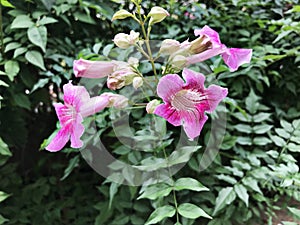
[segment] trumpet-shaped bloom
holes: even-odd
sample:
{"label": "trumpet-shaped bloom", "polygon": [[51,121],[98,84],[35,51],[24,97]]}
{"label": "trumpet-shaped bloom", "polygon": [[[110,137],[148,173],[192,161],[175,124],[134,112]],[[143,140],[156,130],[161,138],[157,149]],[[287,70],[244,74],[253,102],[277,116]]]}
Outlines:
{"label": "trumpet-shaped bloom", "polygon": [[230,71],[234,71],[238,69],[239,66],[245,63],[249,63],[251,59],[252,55],[252,49],[229,48],[228,48],[223,44],[222,44],[220,40],[219,35],[216,31],[212,29],[208,26],[205,26],[201,29],[196,29],[194,33],[195,33],[196,36],[203,36],[209,39],[209,41],[212,45],[211,49],[209,49],[205,51],[195,55],[193,55],[187,59],[187,65],[193,64],[199,62],[206,60],[214,56],[221,54],[222,57],[224,61],[227,65],[229,67]]}
{"label": "trumpet-shaped bloom", "polygon": [[76,77],[95,78],[102,78],[107,76],[112,73],[113,73],[114,69],[118,64],[118,62],[116,61],[93,61],[81,59],[77,60],[74,60],[73,65],[73,70]]}
{"label": "trumpet-shaped bloom", "polygon": [[177,74],[169,74],[161,78],[158,84],[157,90],[158,96],[163,99],[164,103],[157,106],[153,113],[164,118],[170,123],[175,126],[183,125],[184,131],[191,140],[200,135],[202,128],[208,117],[205,114],[205,112],[212,113],[223,98],[224,99],[227,95],[227,89],[216,85],[211,85],[206,89],[204,86],[205,76],[201,74],[185,68],[183,71],[183,78],[185,79],[185,83]]}
{"label": "trumpet-shaped bloom", "polygon": [[83,118],[93,114],[104,109],[110,102],[108,96],[99,96],[91,98],[90,97],[86,89],[82,86],[74,86],[70,83],[63,85],[64,97],[64,104],[60,103],[54,104],[55,109],[59,120],[61,128],[46,148],[46,150],[53,152],[61,150],[70,139],[71,141],[71,147],[76,148],[82,147],[83,143],[80,139],[84,131],[84,127],[82,124]]}

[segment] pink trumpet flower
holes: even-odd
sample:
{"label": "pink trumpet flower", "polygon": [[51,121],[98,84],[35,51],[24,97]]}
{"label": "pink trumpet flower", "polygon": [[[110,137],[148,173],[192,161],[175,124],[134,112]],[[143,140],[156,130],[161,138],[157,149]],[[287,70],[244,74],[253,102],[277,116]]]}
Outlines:
{"label": "pink trumpet flower", "polygon": [[215,110],[220,101],[226,97],[228,92],[227,89],[216,85],[210,85],[207,89],[204,87],[205,77],[204,75],[185,68],[182,73],[186,83],[176,74],[169,74],[161,78],[158,84],[157,90],[158,96],[163,99],[164,103],[157,106],[153,113],[164,118],[170,123],[175,126],[183,125],[184,131],[191,140],[200,135],[200,133],[204,124],[208,118],[205,114],[205,112],[211,113]]}
{"label": "pink trumpet flower", "polygon": [[212,45],[213,46],[209,49],[198,54],[188,57],[187,61],[187,65],[188,65],[203,61],[217,55],[221,54],[222,57],[224,61],[232,72],[237,70],[240,65],[251,62],[250,61],[252,56],[252,49],[229,48],[228,48],[223,44],[222,44],[220,40],[219,35],[217,32],[206,25],[201,29],[196,29],[194,32],[196,36],[203,36],[207,38],[208,38]]}
{"label": "pink trumpet flower", "polygon": [[76,77],[95,78],[102,78],[107,76],[112,73],[113,73],[114,69],[118,64],[118,62],[116,61],[93,61],[81,59],[77,60],[74,60],[73,65],[73,67],[74,73]]}
{"label": "pink trumpet flower", "polygon": [[71,147],[75,148],[79,148],[83,146],[83,143],[80,139],[84,131],[84,127],[82,124],[83,118],[93,114],[102,110],[110,104],[110,100],[108,96],[102,95],[96,97],[90,98],[89,94],[86,89],[82,86],[74,86],[70,83],[63,85],[64,97],[64,104],[60,103],[54,104],[55,110],[60,122],[61,127],[57,134],[46,148],[47,151],[55,152],[61,150],[70,139],[71,141]]}

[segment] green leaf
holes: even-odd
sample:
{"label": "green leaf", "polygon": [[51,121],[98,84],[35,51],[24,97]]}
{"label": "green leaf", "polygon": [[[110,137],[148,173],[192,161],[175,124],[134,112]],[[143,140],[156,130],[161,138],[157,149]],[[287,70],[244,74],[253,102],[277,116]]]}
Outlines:
{"label": "green leaf", "polygon": [[300,220],[300,209],[295,208],[291,207],[287,207],[290,212],[292,213],[295,218]]}
{"label": "green leaf", "polygon": [[9,221],[9,220],[5,218],[0,214],[0,225],[5,223],[5,222]]}
{"label": "green leaf", "polygon": [[8,145],[3,141],[1,137],[0,138],[0,154],[6,156],[12,156],[12,154],[8,147]]}
{"label": "green leaf", "polygon": [[210,190],[198,181],[196,179],[190,178],[181,178],[177,180],[174,185],[174,189],[177,191],[184,190],[191,190],[200,192],[201,191],[208,191]]}
{"label": "green leaf", "polygon": [[192,154],[197,151],[197,150],[201,148],[201,146],[186,146],[179,149],[180,150],[173,151],[171,155],[170,155],[168,159],[169,163],[169,166],[177,165],[178,164],[185,163],[190,160]]}
{"label": "green leaf", "polygon": [[247,192],[247,189],[241,184],[236,184],[234,187],[234,189],[237,195],[246,205],[248,207],[249,200],[249,196]]}
{"label": "green leaf", "polygon": [[236,198],[236,194],[233,189],[233,187],[226,187],[228,188],[223,188],[219,193],[217,198],[216,199],[215,208],[213,214],[214,215],[221,210],[227,205],[228,205],[233,202]]}
{"label": "green leaf", "polygon": [[165,218],[169,217],[173,217],[174,216],[176,211],[174,207],[169,205],[165,206],[163,206],[158,208],[153,212],[152,212],[147,221],[145,224],[146,225],[156,224],[161,221]]}
{"label": "green leaf", "polygon": [[16,94],[14,94],[13,98],[17,106],[18,105],[20,107],[30,110],[31,108],[31,103],[27,95],[20,93]]}
{"label": "green leaf", "polygon": [[19,64],[18,62],[13,60],[10,60],[6,62],[4,66],[5,72],[11,81],[13,81],[15,76],[19,73],[20,69]]}
{"label": "green leaf", "polygon": [[71,173],[75,168],[79,166],[79,155],[76,155],[75,157],[69,160],[69,163],[67,167],[64,171],[64,173],[63,177],[60,178],[61,181],[65,180]]}
{"label": "green leaf", "polygon": [[288,30],[286,31],[282,31],[272,43],[273,43],[273,44],[277,42],[286,36],[290,34],[293,30]]}
{"label": "green leaf", "polygon": [[287,221],[282,221],[280,222],[284,225],[299,225],[299,223]]}
{"label": "green leaf", "polygon": [[29,16],[25,15],[18,15],[13,21],[11,25],[11,29],[24,28],[28,28],[34,26],[34,24]]}
{"label": "green leaf", "polygon": [[23,53],[27,52],[28,49],[25,47],[20,47],[22,48],[17,48],[14,52],[13,58],[17,58],[18,56],[23,54]]}
{"label": "green leaf", "polygon": [[253,129],[254,133],[259,134],[263,134],[269,131],[273,127],[272,125],[262,124],[261,125],[257,125],[253,127]]}
{"label": "green leaf", "polygon": [[40,79],[33,87],[31,91],[31,93],[38,89],[43,87],[49,82],[49,78],[42,78],[44,79]]}
{"label": "green leaf", "polygon": [[288,132],[290,133],[293,132],[294,128],[293,128],[292,124],[291,124],[288,122],[284,120],[280,120],[280,123],[283,128]]}
{"label": "green leaf", "polygon": [[89,15],[79,12],[75,12],[74,15],[75,19],[77,19],[82,22],[94,25],[96,24],[96,21]]}
{"label": "green leaf", "polygon": [[143,194],[138,197],[138,200],[144,198],[151,199],[149,200],[154,200],[158,198],[167,196],[172,190],[172,188],[168,185],[164,183],[159,183],[146,187],[146,188]]}
{"label": "green leaf", "polygon": [[9,87],[9,85],[3,81],[1,79],[0,81],[0,86]]}
{"label": "green leaf", "polygon": [[210,219],[212,219],[212,217],[210,216],[203,210],[199,207],[193,204],[189,203],[184,203],[180,205],[179,205],[178,209],[178,213],[182,216],[186,218],[193,219],[199,218],[200,217],[204,217]]}
{"label": "green leaf", "polygon": [[8,7],[15,8],[9,1],[5,0],[0,0],[1,1],[1,5],[5,7]]}
{"label": "green leaf", "polygon": [[45,26],[41,26],[37,27],[36,26],[29,28],[27,32],[28,37],[31,42],[37,46],[38,46],[45,52],[46,52],[47,36],[47,28]]}
{"label": "green leaf", "polygon": [[43,17],[42,19],[38,21],[39,26],[40,25],[44,25],[58,22],[59,21],[51,17]]}
{"label": "green leaf", "polygon": [[266,120],[270,119],[270,118],[272,114],[270,113],[266,113],[263,112],[259,113],[253,116],[253,121],[257,123],[259,123]]}
{"label": "green leaf", "polygon": [[287,148],[292,152],[300,152],[300,145],[297,145],[293,143],[288,143]]}
{"label": "green leaf", "polygon": [[120,185],[118,183],[112,182],[110,186],[109,193],[109,209],[111,209],[112,203],[115,195],[118,191],[118,189]]}
{"label": "green leaf", "polygon": [[261,194],[263,194],[261,190],[258,185],[258,181],[251,177],[247,177],[243,179],[242,178],[242,183],[246,186],[257,192]]}
{"label": "green leaf", "polygon": [[239,124],[235,126],[235,129],[241,132],[249,134],[252,132],[252,129],[250,125],[243,124]]}
{"label": "green leaf", "polygon": [[42,70],[46,70],[46,67],[45,69],[43,58],[40,52],[34,50],[32,51],[28,51],[25,55],[25,57],[28,61],[29,62],[34,65],[42,69]]}
{"label": "green leaf", "polygon": [[296,119],[298,120],[294,120],[292,123],[292,124],[295,130],[296,129],[300,129],[300,119]]}
{"label": "green leaf", "polygon": [[271,138],[274,143],[278,146],[281,147],[285,146],[286,142],[285,140],[278,136],[274,135],[272,135]]}
{"label": "green leaf", "polygon": [[16,42],[12,42],[8,44],[7,44],[5,48],[5,51],[3,52],[8,52],[9,51],[20,47],[22,45],[20,43]]}
{"label": "green leaf", "polygon": [[163,168],[165,168],[169,166],[166,160],[162,158],[158,158],[151,156],[153,157],[149,157],[141,161],[141,165],[139,166],[135,166],[133,167],[143,171],[148,171],[148,172],[157,170]]}
{"label": "green leaf", "polygon": [[255,137],[253,140],[253,144],[261,146],[267,145],[268,144],[273,142],[268,138],[264,137]]}
{"label": "green leaf", "polygon": [[10,195],[5,193],[1,191],[0,192],[0,202],[1,202],[8,198]]}
{"label": "green leaf", "polygon": [[283,129],[281,128],[276,128],[275,131],[278,135],[286,139],[289,139],[290,138],[290,134]]}
{"label": "green leaf", "polygon": [[253,90],[251,88],[251,90],[248,96],[245,101],[247,110],[252,114],[255,114],[256,113],[259,106],[259,97],[255,94]]}

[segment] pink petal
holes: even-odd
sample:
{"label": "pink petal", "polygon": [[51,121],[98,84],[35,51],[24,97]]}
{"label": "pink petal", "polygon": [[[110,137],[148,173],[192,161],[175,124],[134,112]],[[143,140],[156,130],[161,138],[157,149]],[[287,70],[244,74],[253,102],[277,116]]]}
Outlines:
{"label": "pink petal", "polygon": [[82,104],[90,99],[89,93],[87,91],[84,86],[74,86],[70,81],[69,83],[64,85],[63,87],[64,95],[64,102],[75,107],[77,112],[78,112]]}
{"label": "pink petal", "polygon": [[249,63],[251,61],[252,53],[252,49],[246,49],[232,48],[228,48],[227,51],[222,54],[223,59],[230,69],[231,73],[232,72],[238,69],[239,66],[245,63]]}
{"label": "pink petal", "polygon": [[183,127],[185,132],[189,138],[189,139],[193,140],[195,137],[199,136],[204,124],[208,118],[204,113],[199,113],[199,111],[198,110],[194,110],[192,111],[187,111],[183,113],[182,112],[183,121],[184,119]]}
{"label": "pink petal", "polygon": [[187,61],[186,65],[189,65],[204,61],[222,53],[226,50],[225,45],[221,45],[220,47],[216,48],[209,49],[205,51],[198,54],[197,54],[187,57]]}
{"label": "pink petal", "polygon": [[164,118],[165,119],[170,123],[175,126],[180,126],[181,124],[181,119],[179,113],[173,108],[168,104],[161,104],[157,106],[154,112],[154,114],[155,114]]}
{"label": "pink petal", "polygon": [[184,84],[183,80],[176,74],[168,74],[160,79],[157,88],[157,92],[158,96],[162,98],[164,101],[165,102],[170,102],[171,99],[170,98],[179,91],[183,88]]}
{"label": "pink petal", "polygon": [[218,32],[217,32],[209,27],[210,26],[205,25],[202,29],[196,29],[194,32],[195,36],[203,35],[207,35],[205,36],[209,37],[210,41],[212,42],[213,48],[218,47],[222,44],[220,40]]}
{"label": "pink petal", "polygon": [[68,123],[72,118],[71,114],[69,117],[68,115],[67,117],[66,112],[68,109],[69,108],[61,103],[55,103],[52,105],[54,105],[56,113],[60,122],[60,124],[62,127],[68,124]]}
{"label": "pink petal", "polygon": [[114,61],[92,61],[81,59],[73,61],[73,67],[74,73],[76,77],[96,78],[102,78],[107,76],[112,73],[116,64]]}
{"label": "pink petal", "polygon": [[65,146],[69,139],[70,135],[70,130],[65,127],[64,127],[59,130],[59,131],[46,148],[46,150],[51,151],[49,152],[54,152],[59,151]]}
{"label": "pink petal", "polygon": [[74,148],[79,148],[83,146],[83,142],[80,139],[80,138],[84,132],[84,126],[82,124],[83,119],[82,118],[80,114],[78,114],[76,118],[76,122],[72,124],[74,125],[73,126],[71,136],[71,147]]}
{"label": "pink petal", "polygon": [[205,90],[204,95],[205,95],[207,99],[201,103],[196,106],[200,111],[203,110],[208,111],[206,112],[212,113],[216,108],[219,103],[227,96],[228,92],[227,88],[223,88],[219,86],[215,85],[211,85]]}
{"label": "pink petal", "polygon": [[185,88],[188,89],[196,89],[202,91],[205,89],[204,84],[205,80],[205,76],[203,74],[195,72],[195,71],[185,68],[184,68],[182,73],[184,80],[185,78],[186,83]]}
{"label": "pink petal", "polygon": [[109,105],[110,101],[109,102],[109,97],[102,95],[99,96],[91,98],[83,104],[82,103],[80,110],[80,114],[83,116],[81,117],[86,117],[94,114],[102,110]]}

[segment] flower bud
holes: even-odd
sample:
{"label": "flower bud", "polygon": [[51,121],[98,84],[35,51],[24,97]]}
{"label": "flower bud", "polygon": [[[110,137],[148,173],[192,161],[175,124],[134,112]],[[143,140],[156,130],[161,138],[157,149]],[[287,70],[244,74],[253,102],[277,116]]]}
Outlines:
{"label": "flower bud", "polygon": [[170,15],[166,10],[160,7],[154,6],[156,7],[153,7],[150,11],[148,15],[149,18],[149,16],[151,17],[150,22],[150,24],[154,24],[160,22],[165,19],[165,17]]}
{"label": "flower bud", "polygon": [[118,11],[113,15],[112,20],[112,21],[120,19],[124,19],[130,17],[134,16],[133,15],[127,11],[123,9],[122,9]]}
{"label": "flower bud", "polygon": [[108,97],[109,101],[109,103],[107,107],[114,107],[119,109],[124,108],[127,106],[128,106],[128,98],[125,97],[125,96],[117,94],[111,93],[110,93],[106,92],[108,93],[104,93],[100,96]]}
{"label": "flower bud", "polygon": [[170,39],[167,39],[163,41],[160,48],[159,52],[162,54],[166,55],[170,55],[174,53],[180,49],[180,43],[178,41]]}
{"label": "flower bud", "polygon": [[134,57],[130,57],[128,60],[128,64],[136,68],[138,67],[139,63],[139,59]]}
{"label": "flower bud", "polygon": [[146,110],[148,114],[153,114],[156,108],[160,103],[159,100],[155,99],[151,101],[146,105]]}
{"label": "flower bud", "polygon": [[141,77],[134,77],[133,80],[133,86],[136,90],[137,89],[143,85],[143,78]]}
{"label": "flower bud", "polygon": [[133,82],[133,78],[137,76],[137,74],[132,70],[130,66],[129,66],[115,70],[112,74],[108,76],[107,83],[108,88],[112,90],[120,89],[121,88],[132,83]]}
{"label": "flower bud", "polygon": [[113,41],[118,47],[122,49],[126,49],[133,45],[138,41],[139,37],[139,33],[134,31],[131,31],[129,35],[124,33],[120,33],[116,35],[115,36]]}
{"label": "flower bud", "polygon": [[183,68],[185,65],[187,61],[186,57],[181,55],[177,55],[173,58],[172,63],[172,65],[177,68]]}

